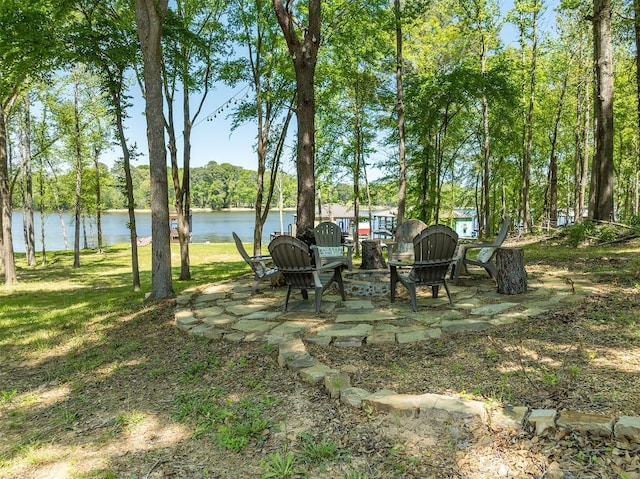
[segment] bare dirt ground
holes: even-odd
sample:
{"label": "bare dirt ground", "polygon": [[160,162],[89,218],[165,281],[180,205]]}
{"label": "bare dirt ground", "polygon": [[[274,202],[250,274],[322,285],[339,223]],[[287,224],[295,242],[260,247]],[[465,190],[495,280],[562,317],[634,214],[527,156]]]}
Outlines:
{"label": "bare dirt ground", "polygon": [[[318,478],[640,478],[639,445],[561,432],[538,438],[528,428],[519,432],[494,432],[478,422],[444,417],[406,419],[354,409],[331,400],[320,387],[305,384],[277,364],[277,351],[256,343],[234,344],[196,339],[174,328],[172,302],[164,302],[108,325],[97,320],[78,336],[77,343],[21,356],[2,365],[0,415],[0,478],[91,478],[112,479],[305,477]],[[568,309],[488,331],[445,334],[440,340],[410,345],[368,346],[356,349],[308,346],[312,355],[329,365],[355,367],[352,384],[368,390],[388,389],[410,393],[433,392],[539,408],[570,409],[616,415],[640,415],[640,366],[639,327],[640,295],[636,287],[599,274],[594,280],[601,284],[602,293]],[[235,418],[256,412],[265,421],[241,448],[236,437],[222,432],[241,428]],[[334,445],[338,452],[324,461],[310,455],[310,445],[322,443]],[[273,475],[276,454],[295,457],[293,468]],[[570,268],[595,268],[575,261]],[[7,384],[18,391],[16,397],[9,397]]]}

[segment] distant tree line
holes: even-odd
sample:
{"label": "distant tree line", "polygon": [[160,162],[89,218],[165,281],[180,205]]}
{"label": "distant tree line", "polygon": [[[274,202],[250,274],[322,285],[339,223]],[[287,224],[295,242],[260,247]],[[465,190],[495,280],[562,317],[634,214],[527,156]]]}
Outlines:
{"label": "distant tree line", "polygon": [[[227,208],[253,208],[255,204],[255,187],[258,172],[227,163],[219,164],[212,160],[205,167],[191,167],[191,181],[192,207],[216,210]],[[122,164],[117,164],[110,168],[100,162],[97,176],[95,167],[84,168],[81,192],[81,209],[83,214],[94,215],[98,210],[127,209],[127,201]],[[52,173],[45,172],[35,178],[34,201],[42,212],[73,211],[76,200],[75,196],[76,174],[74,170],[65,167]],[[141,165],[130,168],[136,209],[149,209],[151,205],[151,192],[149,165]],[[282,181],[275,189],[282,187],[282,208],[296,208],[296,176],[282,172]],[[325,201],[348,205],[351,201],[352,190],[348,183],[339,183],[333,186]],[[393,204],[393,186],[383,183],[373,185],[374,195],[380,205]],[[23,206],[22,188],[15,188],[13,192],[13,207],[19,212]],[[96,198],[96,179],[100,177],[101,189],[100,204]],[[270,208],[279,208],[279,193],[272,200]],[[175,200],[175,194],[170,190],[169,201],[171,206]],[[171,176],[168,169],[167,176]]]}

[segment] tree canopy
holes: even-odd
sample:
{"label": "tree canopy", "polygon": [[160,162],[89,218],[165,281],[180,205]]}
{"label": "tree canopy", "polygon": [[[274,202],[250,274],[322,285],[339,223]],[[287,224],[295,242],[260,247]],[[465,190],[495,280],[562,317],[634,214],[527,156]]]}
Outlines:
{"label": "tree canopy", "polygon": [[[541,1],[516,3],[511,12],[500,11],[494,0],[450,0],[389,2],[353,1],[326,2],[237,0],[222,3],[192,0],[169,4],[162,38],[164,106],[182,92],[197,106],[205,91],[215,93],[218,85],[232,85],[252,91],[229,109],[234,126],[256,124],[255,172],[227,166],[211,144],[211,157],[187,166],[187,182],[172,181],[178,192],[190,191],[181,204],[216,208],[237,205],[257,205],[256,221],[263,217],[264,207],[274,205],[282,160],[296,159],[294,172],[285,176],[285,203],[304,205],[305,227],[309,226],[309,208],[336,201],[359,205],[396,203],[398,196],[399,159],[396,84],[399,58],[402,68],[407,190],[405,216],[432,222],[450,219],[454,208],[475,208],[486,235],[507,214],[526,229],[582,221],[584,217],[634,222],[640,211],[640,148],[637,50],[633,14],[626,5],[576,0],[555,7]],[[11,274],[9,222],[12,210],[25,204],[21,189],[27,143],[43,188],[40,194],[36,181],[35,204],[44,209],[70,208],[68,177],[79,150],[86,161],[78,198],[85,213],[120,204],[149,205],[149,175],[167,179],[165,159],[145,171],[146,166],[133,167],[131,180],[135,198],[126,200],[120,194],[125,175],[122,163],[97,167],[92,164],[90,142],[75,152],[66,146],[74,133],[72,119],[55,112],[69,100],[69,90],[61,87],[69,72],[82,67],[95,76],[93,100],[104,103],[99,118],[83,111],[87,122],[102,121],[103,140],[120,143],[135,162],[145,141],[118,130],[118,118],[127,120],[130,97],[142,82],[143,63],[132,1],[69,0],[52,2],[7,0],[0,5],[0,186],[3,228],[2,243],[4,270]],[[208,135],[206,127],[193,128],[193,111],[173,134]],[[291,113],[307,132],[283,136]],[[91,193],[97,172],[105,187],[99,206]],[[598,20],[610,23],[610,37],[593,29]],[[600,79],[592,76],[594,65],[607,66]],[[397,32],[401,32],[403,57],[397,57]],[[605,111],[597,104],[603,93],[609,97]],[[593,58],[594,45],[599,46],[605,57]],[[384,175],[370,182],[373,167]],[[25,130],[25,113],[34,127]],[[175,190],[166,199],[175,205]]]}

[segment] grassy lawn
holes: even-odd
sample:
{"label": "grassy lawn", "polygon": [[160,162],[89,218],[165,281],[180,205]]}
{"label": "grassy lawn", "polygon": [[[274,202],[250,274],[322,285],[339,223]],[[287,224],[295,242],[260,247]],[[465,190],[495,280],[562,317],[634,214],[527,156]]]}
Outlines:
{"label": "grassy lawn", "polygon": [[[150,290],[151,248],[140,248],[142,291],[134,292],[131,287],[130,250],[126,245],[114,245],[101,254],[82,252],[80,269],[72,269],[72,252],[50,252],[47,267],[27,268],[23,257],[18,257],[19,283],[0,292],[0,478],[150,479],[164,477],[181,478],[300,477],[368,479],[392,477],[439,478],[464,477],[465,463],[494,452],[510,465],[511,477],[541,477],[555,460],[579,477],[639,477],[632,461],[638,446],[595,443],[574,438],[551,438],[551,443],[526,436],[491,435],[481,426],[448,421],[405,424],[405,420],[353,409],[330,400],[320,387],[303,384],[277,363],[277,353],[263,344],[217,342],[189,336],[173,326],[173,300],[144,304],[144,294]],[[391,349],[323,350],[324,361],[362,362],[362,370],[372,370],[363,381],[383,381],[411,391],[415,384],[434,382],[428,361],[439,361],[451,370],[445,374],[449,390],[471,391],[470,381],[500,367],[515,342],[532,349],[557,343],[574,344],[573,350],[548,352],[540,360],[540,369],[549,368],[536,386],[548,401],[569,388],[558,371],[605,386],[594,392],[598,403],[640,413],[637,392],[640,327],[638,284],[640,280],[639,241],[601,247],[573,248],[551,243],[533,243],[525,246],[528,271],[561,270],[568,276],[588,274],[603,293],[562,316],[538,319],[492,333],[493,347],[488,349],[484,333],[453,336],[440,343]],[[190,246],[193,281],[174,281],[175,292],[232,278],[250,272],[232,244],[194,244]],[[484,381],[479,391],[489,398],[531,396],[530,391],[498,374]],[[580,367],[567,363],[557,370],[552,367],[569,353],[576,353]],[[173,244],[174,278],[179,272],[178,248]],[[624,358],[625,367],[614,373],[615,357]],[[481,368],[475,373],[469,369],[474,361]],[[595,357],[590,347],[599,344]]]}

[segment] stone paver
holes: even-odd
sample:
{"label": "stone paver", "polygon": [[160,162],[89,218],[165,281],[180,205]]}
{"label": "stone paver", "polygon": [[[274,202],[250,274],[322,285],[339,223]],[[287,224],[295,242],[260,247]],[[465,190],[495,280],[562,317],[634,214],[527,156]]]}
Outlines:
{"label": "stone paver", "polygon": [[199,317],[216,317],[221,315],[224,311],[223,307],[217,306],[213,306],[199,307],[198,303],[196,303],[196,312]]}
{"label": "stone paver", "polygon": [[260,295],[251,294],[251,280],[235,281],[190,288],[177,297],[175,313],[176,326],[189,334],[237,343],[245,341],[263,341],[278,350],[278,364],[297,373],[302,381],[323,385],[329,396],[353,407],[384,411],[410,417],[436,413],[481,417],[494,430],[517,430],[527,423],[532,424],[537,435],[560,428],[640,443],[640,418],[629,416],[617,418],[573,411],[557,411],[553,409],[530,409],[524,405],[487,410],[486,404],[438,394],[400,394],[386,390],[371,392],[351,386],[351,375],[360,374],[358,369],[346,364],[338,371],[321,363],[308,353],[305,342],[327,347],[362,347],[379,344],[399,344],[436,339],[450,332],[477,331],[509,324],[575,304],[586,296],[597,292],[597,288],[586,279],[571,279],[568,273],[530,276],[528,293],[508,297],[498,294],[493,283],[487,277],[473,285],[450,285],[455,305],[452,309],[444,296],[434,300],[428,291],[421,291],[418,300],[419,312],[413,312],[406,294],[402,293],[394,304],[388,304],[388,285],[377,284],[371,287],[358,286],[358,294],[344,302],[332,292],[323,297],[321,315],[316,315],[313,292],[306,302],[298,295],[291,298],[288,312],[284,312],[284,291],[266,290]]}
{"label": "stone paver", "polygon": [[476,308],[471,310],[470,314],[480,316],[491,316],[502,312],[519,305],[519,303],[509,302],[502,302],[504,303],[492,304]]}
{"label": "stone paver", "polygon": [[338,323],[347,323],[370,322],[374,322],[387,321],[396,319],[396,315],[389,311],[377,311],[373,310],[365,312],[361,311],[341,313],[336,315],[335,322]]}
{"label": "stone paver", "polygon": [[231,306],[225,307],[225,310],[237,316],[245,316],[250,314],[267,308],[268,306],[264,304],[255,303],[247,302],[242,302],[244,303],[236,304]]}
{"label": "stone paver", "polygon": [[572,411],[562,411],[557,420],[557,426],[574,431],[586,432],[600,436],[607,437],[612,435],[615,419],[616,418],[592,413],[584,413]]}
{"label": "stone paver", "polygon": [[441,329],[437,328],[431,329],[422,329],[417,331],[407,332],[401,332],[396,334],[397,341],[399,344],[403,344],[422,341],[440,338],[442,334]]}
{"label": "stone paver", "polygon": [[323,364],[316,364],[310,367],[300,370],[300,375],[304,381],[308,382],[312,384],[317,384],[324,381],[325,376],[331,373],[339,373],[338,371],[327,366]]}
{"label": "stone paver", "polygon": [[535,409],[530,412],[529,421],[530,423],[534,424],[537,436],[543,433],[547,430],[555,428],[555,420],[557,415],[557,411],[553,409]]}
{"label": "stone paver", "polygon": [[365,336],[373,329],[373,325],[367,324],[346,325],[327,325],[317,328],[317,336],[347,337],[352,336]]}

